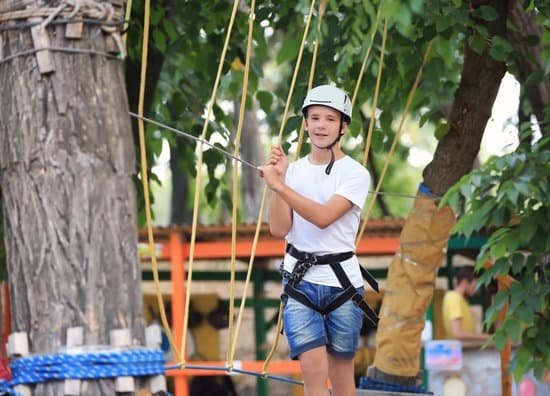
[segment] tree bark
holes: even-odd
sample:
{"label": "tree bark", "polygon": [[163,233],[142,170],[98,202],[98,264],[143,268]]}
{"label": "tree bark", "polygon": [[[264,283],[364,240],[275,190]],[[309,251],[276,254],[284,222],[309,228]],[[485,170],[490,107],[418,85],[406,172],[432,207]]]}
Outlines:
{"label": "tree bark", "polygon": [[[491,115],[492,107],[502,79],[506,71],[506,64],[495,60],[486,52],[478,54],[465,45],[464,62],[460,84],[456,92],[449,119],[450,130],[438,143],[433,160],[428,164],[423,173],[424,182],[435,195],[442,195],[464,175],[470,172],[479,151],[481,141],[487,122]],[[506,2],[492,0],[488,2],[499,12],[500,17],[494,22],[489,24],[489,31],[493,34],[505,35]]]}
{"label": "tree bark", "polygon": [[[544,107],[550,103],[550,78],[546,77],[540,83],[525,85],[526,80],[533,72],[538,71],[544,72],[546,68],[542,55],[543,48],[541,42],[544,29],[536,23],[536,12],[534,11],[527,13],[524,8],[522,2],[518,1],[510,1],[510,21],[516,29],[510,29],[508,33],[508,38],[514,48],[515,60],[517,67],[517,71],[516,76],[522,85],[525,91],[525,95],[531,104],[532,110],[541,125],[544,121]],[[528,45],[525,40],[526,37],[538,38],[539,42],[535,45]],[[550,134],[550,128],[542,125],[541,132],[547,136]]]}
{"label": "tree bark", "polygon": [[[448,207],[439,209],[436,203],[419,197],[404,226],[400,238],[400,247],[394,256],[389,269],[384,299],[382,306],[376,344],[377,349],[373,369],[369,370],[369,375],[396,383],[410,385],[415,383],[420,361],[420,339],[425,313],[432,298],[437,270],[443,261],[449,236],[455,218]],[[481,139],[503,76],[506,70],[506,65],[493,59],[486,50],[482,55],[473,52],[466,44],[460,84],[456,92],[449,119],[450,129],[448,134],[439,141],[433,160],[424,171],[424,183],[435,195],[442,195],[464,175],[470,171],[479,150]],[[491,0],[482,2],[498,10],[499,17],[487,26],[490,33],[505,37],[507,16],[507,2]]]}
{"label": "tree bark", "polygon": [[[55,66],[55,73],[41,76],[34,55],[25,55],[0,65],[0,81],[4,94],[0,98],[0,181],[2,188],[3,215],[12,310],[12,331],[28,332],[31,353],[41,354],[54,353],[65,344],[66,328],[76,326],[84,326],[84,342],[88,345],[109,344],[109,330],[130,327],[135,343],[143,344],[143,310],[140,283],[141,278],[137,250],[136,191],[132,180],[136,167],[130,120],[121,62],[101,55],[51,52]],[[70,41],[64,38],[65,25],[47,27],[50,44],[56,47],[84,48],[105,51],[105,36],[97,26],[85,26],[82,39]],[[1,31],[4,57],[33,48],[30,30]],[[114,395],[113,380],[84,383],[81,395]],[[63,395],[63,383],[38,384],[33,390],[36,395]]]}
{"label": "tree bark", "polygon": [[[257,171],[247,166],[242,166],[242,199],[244,219],[245,224],[256,223],[261,202],[263,187],[263,182],[258,176]],[[263,164],[265,160],[259,134],[259,125],[257,117],[257,113],[255,110],[249,111],[245,111],[241,142],[241,150],[242,158],[251,163],[257,165]],[[237,113],[234,118],[238,117]],[[236,105],[235,109],[239,108]]]}

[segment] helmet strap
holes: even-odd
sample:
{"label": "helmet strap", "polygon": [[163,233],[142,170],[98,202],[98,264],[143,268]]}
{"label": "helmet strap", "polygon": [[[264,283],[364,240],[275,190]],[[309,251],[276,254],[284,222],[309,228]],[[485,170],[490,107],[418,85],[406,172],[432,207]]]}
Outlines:
{"label": "helmet strap", "polygon": [[343,127],[343,115],[340,120],[340,125],[338,137],[329,145],[325,147],[326,149],[330,150],[331,155],[331,159],[326,168],[325,169],[325,173],[329,176],[335,161],[335,157],[334,153],[333,148],[339,141],[343,135],[342,131]]}
{"label": "helmet strap", "polygon": [[339,141],[343,135],[342,131],[343,127],[343,115],[340,120],[340,124],[338,137],[330,144],[324,147],[315,146],[320,149],[325,149],[329,150],[331,154],[331,158],[330,161],[325,169],[325,173],[329,176],[335,161],[335,157],[334,153],[333,148]]}

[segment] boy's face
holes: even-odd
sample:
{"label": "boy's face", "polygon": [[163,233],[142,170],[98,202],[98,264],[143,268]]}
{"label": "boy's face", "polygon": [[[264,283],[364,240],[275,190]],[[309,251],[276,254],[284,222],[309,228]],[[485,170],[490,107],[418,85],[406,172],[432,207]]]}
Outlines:
{"label": "boy's face", "polygon": [[329,145],[334,142],[339,135],[340,131],[340,127],[342,124],[342,133],[344,133],[347,127],[347,123],[341,123],[342,116],[340,112],[332,108],[320,105],[312,105],[307,108],[307,116],[305,120],[306,129],[313,144],[318,147],[324,147]]}

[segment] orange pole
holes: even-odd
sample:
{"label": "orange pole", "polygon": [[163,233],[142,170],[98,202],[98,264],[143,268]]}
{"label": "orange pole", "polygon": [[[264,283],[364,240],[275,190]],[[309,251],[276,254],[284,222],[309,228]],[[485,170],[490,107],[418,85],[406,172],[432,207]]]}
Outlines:
{"label": "orange pole", "polygon": [[[511,353],[511,343],[509,337],[505,346],[500,355],[501,365],[501,396],[512,396],[512,378],[510,373],[509,368]],[[510,278],[503,278],[502,276],[498,276],[497,279],[498,290],[508,289],[510,282]],[[498,317],[499,323],[502,323],[508,312],[508,301],[500,311]]]}
{"label": "orange pole", "polygon": [[[184,271],[185,259],[183,247],[178,232],[172,232],[170,235],[169,250],[171,265],[172,299],[172,324],[175,337],[175,345],[181,345],[183,329],[185,302],[185,269]],[[175,396],[189,396],[188,382],[186,377],[176,377],[174,380]],[[186,351],[179,351],[184,356],[186,356]]]}

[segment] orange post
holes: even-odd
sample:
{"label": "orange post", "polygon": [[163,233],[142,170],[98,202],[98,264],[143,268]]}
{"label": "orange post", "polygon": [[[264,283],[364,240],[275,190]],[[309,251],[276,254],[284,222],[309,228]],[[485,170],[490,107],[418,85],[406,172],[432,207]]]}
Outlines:
{"label": "orange post", "polygon": [[[501,396],[512,396],[512,380],[511,375],[509,371],[509,366],[511,354],[511,343],[509,337],[505,346],[500,355],[501,363]],[[510,285],[510,277],[505,278],[501,276],[498,276],[497,279],[498,290],[508,289]],[[502,308],[498,316],[498,320],[501,324],[508,312],[508,302]]]}
{"label": "orange post", "polygon": [[[175,337],[175,345],[181,345],[183,329],[185,302],[185,272],[184,268],[185,262],[185,258],[183,246],[178,232],[172,232],[170,235],[170,241],[169,246],[171,266],[172,298],[172,324]],[[175,396],[189,396],[189,391],[187,377],[174,377]],[[182,356],[187,352],[181,351]]]}

